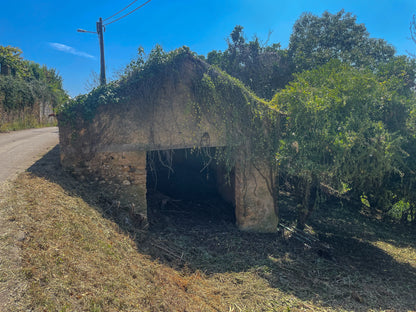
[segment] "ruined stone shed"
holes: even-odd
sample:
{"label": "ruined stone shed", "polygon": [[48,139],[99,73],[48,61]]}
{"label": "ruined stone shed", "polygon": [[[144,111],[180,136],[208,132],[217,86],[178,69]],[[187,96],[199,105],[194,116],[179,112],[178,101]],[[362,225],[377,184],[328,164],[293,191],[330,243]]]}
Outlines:
{"label": "ruined stone shed", "polygon": [[278,224],[276,199],[274,195],[274,172],[267,160],[268,144],[264,137],[270,130],[270,117],[279,114],[270,109],[266,103],[247,90],[242,83],[194,56],[186,47],[157,59],[150,59],[141,70],[136,70],[121,80],[97,89],[64,108],[59,118],[61,153],[61,164],[81,177],[92,177],[113,189],[115,195],[121,202],[134,208],[136,213],[147,216],[147,183],[154,168],[151,164],[153,157],[166,157],[161,162],[171,166],[176,161],[186,164],[186,156],[200,150],[206,157],[201,173],[208,165],[216,174],[216,187],[220,195],[235,206],[236,223],[241,230],[261,232],[275,232]]}

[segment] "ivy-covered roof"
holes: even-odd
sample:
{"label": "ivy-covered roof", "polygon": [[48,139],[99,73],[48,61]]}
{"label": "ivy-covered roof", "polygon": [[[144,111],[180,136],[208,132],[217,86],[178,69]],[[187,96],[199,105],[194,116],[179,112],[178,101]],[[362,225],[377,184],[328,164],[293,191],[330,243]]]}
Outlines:
{"label": "ivy-covered roof", "polygon": [[90,93],[76,97],[60,108],[60,121],[65,123],[73,118],[83,117],[84,121],[92,120],[99,106],[119,104],[138,94],[157,94],[161,85],[169,80],[173,83],[190,83],[197,101],[201,101],[208,105],[218,102],[225,104],[241,107],[245,105],[256,106],[262,109],[270,106],[268,102],[258,97],[241,82],[214,66],[209,65],[186,47],[182,47],[166,54],[161,50],[154,50],[145,62],[128,67],[125,73],[120,79],[94,89]]}

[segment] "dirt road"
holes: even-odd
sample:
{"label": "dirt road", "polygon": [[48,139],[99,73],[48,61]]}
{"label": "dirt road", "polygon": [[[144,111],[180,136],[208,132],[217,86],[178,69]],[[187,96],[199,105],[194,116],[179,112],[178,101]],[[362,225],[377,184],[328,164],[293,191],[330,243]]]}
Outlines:
{"label": "dirt road", "polygon": [[32,129],[0,134],[0,183],[12,178],[29,167],[44,154],[58,143],[58,127],[49,127],[47,128]]}

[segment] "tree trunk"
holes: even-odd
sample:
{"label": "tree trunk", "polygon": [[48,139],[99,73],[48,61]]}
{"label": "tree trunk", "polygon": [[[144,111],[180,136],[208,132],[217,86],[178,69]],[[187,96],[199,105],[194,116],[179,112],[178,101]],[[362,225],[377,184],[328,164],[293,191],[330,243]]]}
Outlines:
{"label": "tree trunk", "polygon": [[311,176],[303,177],[298,178],[299,183],[298,184],[296,194],[297,192],[298,201],[301,202],[297,206],[298,217],[297,222],[297,229],[303,230],[305,227],[307,221],[310,217],[317,203],[319,195],[319,181],[316,175],[311,174]]}

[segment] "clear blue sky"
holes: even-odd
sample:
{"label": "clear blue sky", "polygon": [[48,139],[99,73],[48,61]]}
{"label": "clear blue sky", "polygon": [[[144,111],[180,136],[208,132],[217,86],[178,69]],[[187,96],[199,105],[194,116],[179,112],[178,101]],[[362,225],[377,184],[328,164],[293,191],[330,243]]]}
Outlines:
{"label": "clear blue sky", "polygon": [[[267,39],[268,32],[272,31],[270,42],[280,42],[285,49],[287,47],[293,24],[304,11],[320,15],[326,10],[334,14],[343,8],[357,16],[358,22],[366,25],[371,37],[384,39],[396,47],[398,54],[406,54],[406,51],[416,52],[416,47],[410,39],[409,26],[412,15],[416,13],[416,0],[292,0],[286,1],[266,0],[153,0],[150,3],[124,19],[107,26],[104,36],[107,73],[110,77],[134,58],[138,47],[143,46],[148,53],[158,42],[167,51],[186,45],[199,54],[205,54],[214,49],[223,51],[226,47],[226,38],[237,24],[242,25],[248,38],[256,35],[263,40]],[[86,83],[91,80],[91,72],[99,72],[99,48],[97,35],[76,32],[77,27],[95,31],[95,24],[99,17],[106,18],[129,4],[132,0],[98,0],[82,1],[78,0],[64,1],[49,0],[37,1],[23,0],[19,1],[2,1],[0,16],[0,45],[9,45],[22,48],[24,58],[58,69],[64,81],[64,88],[73,96],[87,92]],[[147,0],[138,0],[130,9],[143,3]]]}

